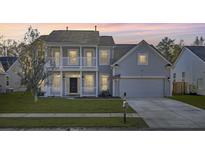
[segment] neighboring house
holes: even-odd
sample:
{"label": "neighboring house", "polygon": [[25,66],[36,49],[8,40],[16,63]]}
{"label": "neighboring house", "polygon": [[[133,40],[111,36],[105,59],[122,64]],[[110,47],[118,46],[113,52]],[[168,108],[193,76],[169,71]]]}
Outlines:
{"label": "neighboring house", "polygon": [[0,57],[0,87],[0,92],[15,91],[25,91],[25,87],[21,85],[21,78],[18,74],[21,70],[20,64],[17,57],[10,57],[6,56],[8,57]]}
{"label": "neighboring house", "polygon": [[200,95],[205,95],[205,46],[185,46],[182,50],[180,54],[175,62],[173,66],[172,75],[172,81],[175,82],[184,82],[188,83],[188,90],[187,88],[188,93],[196,93]]}
{"label": "neighboring house", "polygon": [[45,35],[39,38],[46,42],[47,49],[45,56],[48,61],[45,67],[45,70],[50,71],[52,75],[45,81],[45,96],[93,96],[97,97],[104,93],[109,94],[112,96],[123,96],[124,92],[126,92],[128,97],[155,97],[170,96],[170,72],[169,68],[170,64],[163,56],[150,45],[144,41],[143,41],[138,44],[116,44],[111,36],[100,36],[98,31],[68,30],[56,30],[45,36]]}

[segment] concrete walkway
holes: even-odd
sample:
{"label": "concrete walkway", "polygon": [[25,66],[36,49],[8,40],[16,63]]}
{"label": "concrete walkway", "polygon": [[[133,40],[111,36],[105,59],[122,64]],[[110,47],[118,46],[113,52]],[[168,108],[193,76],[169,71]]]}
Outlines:
{"label": "concrete walkway", "polygon": [[186,104],[182,102],[169,99],[165,98],[139,98],[135,99],[129,99],[128,102],[131,107],[139,114],[139,116],[143,118],[149,126],[150,128],[155,129],[205,129],[205,110]]}
{"label": "concrete walkway", "polygon": [[[57,117],[123,117],[123,113],[1,113],[0,116],[0,118],[7,118],[11,117],[18,118],[22,117],[29,118],[34,117],[39,118],[54,117],[52,118]],[[127,113],[127,117],[139,117],[137,113]]]}

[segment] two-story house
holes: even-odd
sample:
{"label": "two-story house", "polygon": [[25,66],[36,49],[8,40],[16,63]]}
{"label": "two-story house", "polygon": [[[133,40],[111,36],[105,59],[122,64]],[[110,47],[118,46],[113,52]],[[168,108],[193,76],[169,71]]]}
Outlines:
{"label": "two-story house", "polygon": [[170,95],[170,84],[169,86],[170,71],[167,66],[171,64],[150,45],[144,41],[138,44],[115,44],[112,36],[100,36],[99,31],[95,30],[91,31],[85,30],[60,30],[52,31],[49,35],[41,36],[42,40],[45,41],[47,49],[45,55],[48,60],[44,70],[52,71],[52,75],[45,82],[45,96],[93,96],[97,97],[103,93],[101,92],[109,92],[113,96],[122,96],[125,91],[128,97],[160,97]]}

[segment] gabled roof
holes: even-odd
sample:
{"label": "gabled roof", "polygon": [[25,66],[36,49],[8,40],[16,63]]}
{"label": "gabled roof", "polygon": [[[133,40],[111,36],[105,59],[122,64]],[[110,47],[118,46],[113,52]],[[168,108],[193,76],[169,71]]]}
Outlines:
{"label": "gabled roof", "polygon": [[201,59],[204,61],[205,61],[205,46],[184,46],[187,48],[191,51]]}
{"label": "gabled roof", "polygon": [[114,53],[113,57],[112,64],[119,60],[122,56],[123,56],[131,49],[136,46],[138,45],[136,44],[116,44],[114,47]]}
{"label": "gabled roof", "polygon": [[17,59],[17,57],[0,57],[0,61],[2,65],[5,72],[10,68]]}
{"label": "gabled roof", "polygon": [[48,36],[44,36],[44,40],[45,38],[47,42],[64,42],[72,44],[98,44],[99,40],[99,32],[97,31],[80,30],[79,30],[53,30]]}
{"label": "gabled roof", "polygon": [[106,46],[113,46],[115,43],[112,36],[100,36],[99,45]]}

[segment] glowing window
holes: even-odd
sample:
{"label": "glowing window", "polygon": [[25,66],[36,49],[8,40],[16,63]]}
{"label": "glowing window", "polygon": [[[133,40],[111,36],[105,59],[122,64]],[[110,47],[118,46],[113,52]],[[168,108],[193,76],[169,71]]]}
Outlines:
{"label": "glowing window", "polygon": [[109,56],[110,58],[109,52],[110,54],[109,50],[102,49],[104,50],[100,50],[100,58],[99,62],[100,60],[100,65],[109,65]]}
{"label": "glowing window", "polygon": [[144,53],[139,53],[137,59],[138,61],[138,65],[148,65],[148,55]]}
{"label": "glowing window", "polygon": [[107,75],[101,75],[100,78],[100,85],[101,91],[107,91],[109,88],[109,76]]}
{"label": "glowing window", "polygon": [[84,76],[84,86],[87,92],[92,92],[94,89],[94,83],[95,85],[94,80],[94,75],[90,74],[89,76],[88,74]]}
{"label": "glowing window", "polygon": [[78,54],[77,50],[70,50],[69,52],[69,56],[70,60],[69,64],[76,65],[78,64]]}

